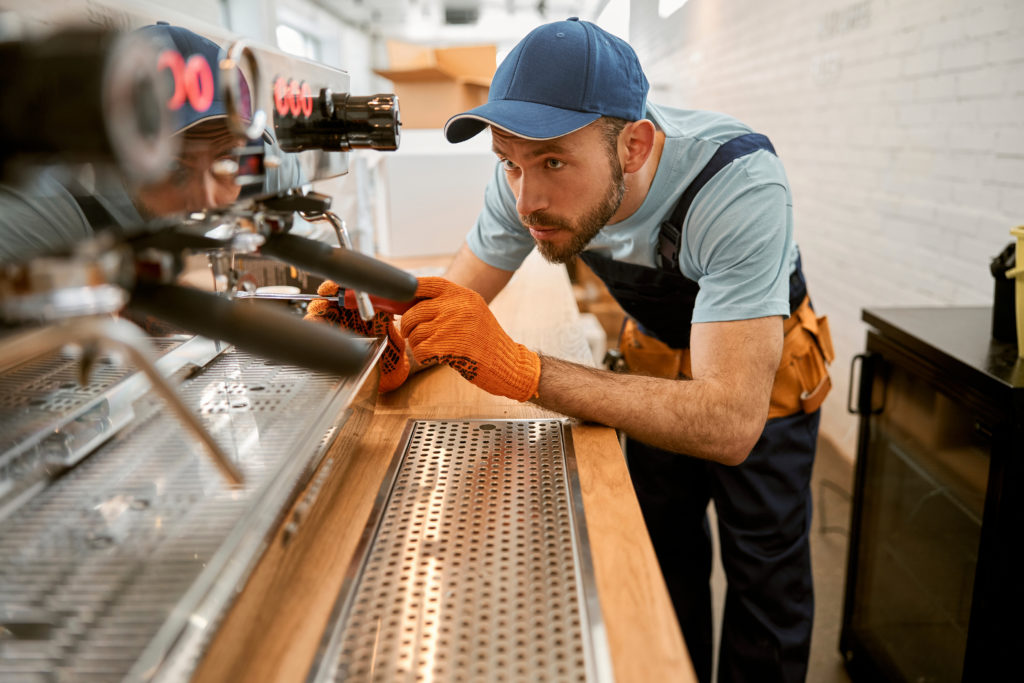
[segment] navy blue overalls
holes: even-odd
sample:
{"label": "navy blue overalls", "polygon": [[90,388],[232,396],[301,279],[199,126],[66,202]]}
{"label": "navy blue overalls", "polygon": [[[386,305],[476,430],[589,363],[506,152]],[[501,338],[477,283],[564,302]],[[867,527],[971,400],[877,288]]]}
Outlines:
{"label": "navy blue overalls", "polygon": [[[809,545],[811,514],[810,480],[820,412],[769,419],[759,441],[743,464],[732,467],[659,449],[628,438],[627,455],[630,474],[678,619],[700,681],[710,682],[712,666],[711,573],[711,545],[706,509],[710,498],[715,502],[724,567],[728,584],[719,654],[718,681],[786,682],[805,680],[813,616],[813,594]],[[678,272],[678,259],[683,221],[696,192],[718,171],[736,158],[763,148],[775,153],[767,137],[751,133],[725,143],[682,195],[672,215],[661,230],[658,269],[624,263],[584,251],[580,257],[601,278],[627,314],[636,320],[642,331],[677,349],[689,348],[690,322],[699,285]],[[805,297],[806,286],[799,262],[790,279],[790,306],[793,313]]]}

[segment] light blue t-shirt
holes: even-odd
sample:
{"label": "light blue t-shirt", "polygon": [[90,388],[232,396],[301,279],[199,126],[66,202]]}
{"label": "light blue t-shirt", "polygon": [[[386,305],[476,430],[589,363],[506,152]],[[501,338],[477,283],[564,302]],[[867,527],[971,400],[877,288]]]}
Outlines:
{"label": "light blue t-shirt", "polygon": [[[776,155],[760,150],[736,160],[718,172],[696,195],[683,226],[683,239],[679,267],[682,274],[700,285],[692,319],[693,323],[739,320],[776,315],[789,316],[789,274],[795,266],[798,251],[793,236],[792,199],[783,167]],[[679,197],[724,142],[752,131],[740,122],[723,114],[663,107],[648,103],[647,116],[667,135],[657,171],[644,203],[627,219],[605,226],[585,249],[616,260],[655,268],[660,224],[669,217]],[[471,251],[489,265],[505,270],[516,270],[536,244],[517,216],[513,194],[498,163],[486,190],[484,207],[466,241]]]}

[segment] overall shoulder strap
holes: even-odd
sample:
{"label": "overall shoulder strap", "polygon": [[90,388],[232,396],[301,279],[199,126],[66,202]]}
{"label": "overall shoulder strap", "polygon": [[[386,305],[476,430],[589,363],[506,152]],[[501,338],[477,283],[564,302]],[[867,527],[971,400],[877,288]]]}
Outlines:
{"label": "overall shoulder strap", "polygon": [[691,183],[683,192],[668,220],[662,223],[659,236],[659,267],[668,270],[677,270],[681,245],[683,223],[695,196],[716,173],[737,158],[750,154],[758,150],[763,149],[775,154],[775,150],[767,137],[761,134],[751,133],[736,137],[723,144]]}

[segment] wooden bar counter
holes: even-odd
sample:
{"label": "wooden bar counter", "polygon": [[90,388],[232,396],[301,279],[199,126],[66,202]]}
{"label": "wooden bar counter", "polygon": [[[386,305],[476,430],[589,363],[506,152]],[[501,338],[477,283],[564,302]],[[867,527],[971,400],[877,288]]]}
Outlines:
{"label": "wooden bar counter", "polygon": [[[338,594],[387,469],[409,419],[522,418],[561,417],[536,406],[488,395],[446,367],[435,367],[415,375],[398,390],[382,396],[372,391],[354,405],[354,411],[304,494],[298,498],[212,640],[193,680],[214,683],[229,681],[306,681]],[[599,597],[616,682],[696,681],[632,487],[615,432],[603,426],[573,423],[572,434]],[[589,352],[578,323],[578,313],[565,269],[545,263],[534,253],[492,304],[493,312],[509,335],[533,349],[588,364]]]}

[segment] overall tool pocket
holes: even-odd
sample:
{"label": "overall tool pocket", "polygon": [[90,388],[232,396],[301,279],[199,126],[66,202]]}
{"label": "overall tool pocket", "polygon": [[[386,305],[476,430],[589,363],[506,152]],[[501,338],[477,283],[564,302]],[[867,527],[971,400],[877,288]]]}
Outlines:
{"label": "overall tool pocket", "polygon": [[817,317],[810,305],[809,298],[805,298],[798,309],[784,321],[784,344],[779,368],[776,374],[770,401],[769,419],[790,415],[800,412],[811,413],[818,410],[831,388],[828,366],[834,359],[834,354],[827,316]]}
{"label": "overall tool pocket", "polygon": [[[775,377],[770,402],[769,419],[791,415],[800,412],[811,413],[818,410],[832,387],[827,366],[835,359],[827,316],[817,317],[810,305],[809,298],[805,297],[798,309],[784,321],[784,343],[779,368]],[[626,367],[617,369],[623,371],[670,379],[691,376],[689,350],[676,349],[642,332],[634,319],[627,318],[622,329],[619,348]]]}
{"label": "overall tool pocket", "polygon": [[620,336],[619,348],[628,372],[675,380],[679,376],[684,351],[672,348],[663,342],[641,331],[636,321],[631,318],[626,318]]}

